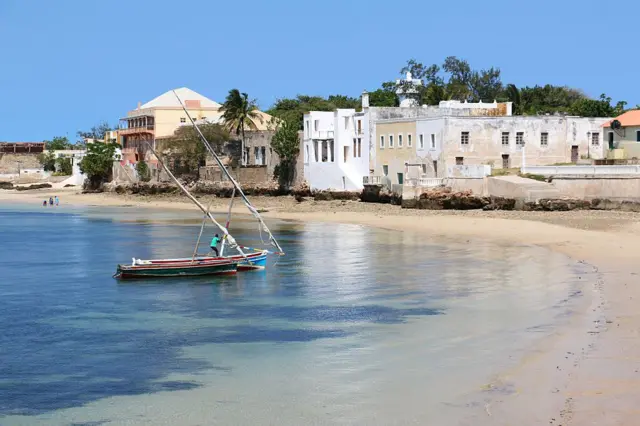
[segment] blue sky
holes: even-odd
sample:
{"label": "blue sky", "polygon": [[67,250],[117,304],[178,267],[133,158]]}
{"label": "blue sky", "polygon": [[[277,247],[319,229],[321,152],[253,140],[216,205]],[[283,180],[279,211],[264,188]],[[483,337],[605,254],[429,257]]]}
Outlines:
{"label": "blue sky", "polygon": [[636,17],[640,16],[640,1],[626,0],[608,3],[592,0],[565,0],[526,2],[507,0],[476,0],[396,2],[377,0],[326,0],[317,3],[286,0],[224,2],[213,0],[172,1],[112,0],[0,0],[0,141],[36,141],[67,134],[75,139],[76,130],[87,129],[102,119],[114,124],[140,101],[145,102],[170,89],[186,86],[221,103],[229,89],[236,87],[256,98],[264,110],[278,98],[293,96],[299,93],[319,95],[340,94],[358,96],[363,89],[374,90],[384,81],[396,78],[406,60],[413,57],[426,64],[441,63],[445,56],[454,55],[468,60],[474,68],[494,66],[501,68],[503,82],[522,86],[548,83],[582,88],[590,97],[606,93],[615,100],[627,100],[632,107],[640,102],[640,55],[636,55],[638,41]]}

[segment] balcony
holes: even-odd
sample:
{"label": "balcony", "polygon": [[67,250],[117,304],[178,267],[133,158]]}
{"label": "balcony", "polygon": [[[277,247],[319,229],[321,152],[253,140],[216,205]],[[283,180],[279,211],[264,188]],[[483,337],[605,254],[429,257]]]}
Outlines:
{"label": "balcony", "polygon": [[311,134],[311,139],[315,139],[324,140],[334,139],[334,131],[332,130],[321,130],[319,131],[313,131]]}
{"label": "balcony", "polygon": [[118,129],[119,135],[123,136],[132,135],[130,134],[149,133],[154,133],[154,125],[145,125],[143,126],[125,128]]}

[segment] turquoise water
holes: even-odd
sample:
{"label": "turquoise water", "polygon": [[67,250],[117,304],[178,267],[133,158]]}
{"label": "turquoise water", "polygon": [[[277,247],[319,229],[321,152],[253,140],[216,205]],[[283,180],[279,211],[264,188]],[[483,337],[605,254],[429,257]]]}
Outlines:
{"label": "turquoise water", "polygon": [[[136,258],[189,257],[200,226],[198,214],[153,212],[131,209],[21,209],[0,206],[0,324],[0,424],[284,424],[423,424],[427,422],[452,422],[479,408],[482,398],[480,390],[495,375],[511,365],[536,342],[565,321],[581,295],[580,267],[566,258],[538,248],[501,246],[478,242],[444,243],[424,236],[345,225],[276,222],[271,225],[288,256],[271,260],[266,271],[242,273],[232,277],[155,280],[122,284],[111,278],[117,264]],[[245,245],[260,245],[254,222],[232,222],[233,235]]]}

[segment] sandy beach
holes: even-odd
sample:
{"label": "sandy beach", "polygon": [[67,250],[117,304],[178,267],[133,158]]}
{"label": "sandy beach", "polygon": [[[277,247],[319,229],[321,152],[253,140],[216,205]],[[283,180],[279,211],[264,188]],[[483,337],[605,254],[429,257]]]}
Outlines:
{"label": "sandy beach", "polygon": [[[459,240],[484,240],[517,245],[534,245],[565,254],[579,261],[591,265],[597,278],[583,290],[586,296],[583,311],[574,315],[570,324],[545,341],[516,368],[497,377],[486,389],[492,397],[481,416],[468,424],[506,425],[537,424],[565,425],[634,425],[640,423],[640,410],[635,406],[640,394],[640,342],[637,338],[640,320],[636,304],[640,298],[637,286],[640,267],[634,260],[640,250],[640,216],[632,213],[588,211],[557,212],[455,211],[404,210],[396,206],[344,201],[318,202],[310,200],[298,203],[291,197],[256,197],[251,199],[267,218],[303,221],[348,223]],[[76,188],[19,192],[0,190],[0,203],[25,204],[39,204],[50,196],[59,195],[62,205],[185,209],[192,210],[196,208],[184,197],[143,197],[108,194],[80,194]],[[226,212],[229,200],[203,197],[199,200],[205,205],[211,204],[211,211]],[[238,202],[233,211],[245,214],[246,209]],[[500,392],[506,386],[513,391]]]}

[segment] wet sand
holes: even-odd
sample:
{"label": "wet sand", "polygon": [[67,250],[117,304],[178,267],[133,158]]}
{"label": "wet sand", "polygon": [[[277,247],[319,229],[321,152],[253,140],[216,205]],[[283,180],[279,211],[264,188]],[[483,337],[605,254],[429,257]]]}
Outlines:
{"label": "wet sand", "polygon": [[[256,197],[251,199],[258,208],[267,210],[263,216],[278,219],[303,221],[349,223],[460,240],[487,240],[500,243],[538,246],[562,253],[591,266],[597,279],[584,290],[588,297],[582,312],[575,314],[569,325],[547,339],[515,368],[496,377],[486,390],[487,397],[484,409],[466,424],[482,425],[546,424],[557,425],[635,425],[640,423],[640,413],[636,401],[640,399],[640,316],[637,304],[640,299],[640,264],[635,260],[640,252],[640,216],[632,213],[586,211],[544,213],[540,212],[463,212],[403,210],[396,206],[345,202],[297,202],[289,197]],[[185,197],[139,197],[108,194],[81,194],[69,189],[25,192],[0,191],[0,203],[38,204],[51,195],[59,195],[62,205],[127,206],[134,208],[165,208],[194,210]],[[226,211],[229,199],[209,199],[205,197],[200,199],[205,205],[212,201],[212,211]],[[233,209],[240,214],[246,211],[242,205]]]}

